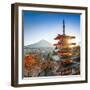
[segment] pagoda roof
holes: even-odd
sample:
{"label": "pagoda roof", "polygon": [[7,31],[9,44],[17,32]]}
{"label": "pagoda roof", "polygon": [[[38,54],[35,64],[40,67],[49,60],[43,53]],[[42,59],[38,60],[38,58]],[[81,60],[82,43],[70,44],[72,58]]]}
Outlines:
{"label": "pagoda roof", "polygon": [[57,53],[58,55],[63,56],[72,56],[72,53],[70,52],[67,53],[66,51],[65,53],[63,52],[64,53],[58,52]]}
{"label": "pagoda roof", "polygon": [[69,39],[74,39],[75,37],[75,36],[63,35],[58,34],[58,35],[55,39],[54,37],[55,40],[60,39],[66,38]]}
{"label": "pagoda roof", "polygon": [[62,51],[58,51],[58,53],[70,53],[71,52],[72,54],[72,51],[68,51],[60,50]]}
{"label": "pagoda roof", "polygon": [[64,44],[62,43],[53,44],[56,46],[68,45],[76,45],[76,43],[72,43]]}

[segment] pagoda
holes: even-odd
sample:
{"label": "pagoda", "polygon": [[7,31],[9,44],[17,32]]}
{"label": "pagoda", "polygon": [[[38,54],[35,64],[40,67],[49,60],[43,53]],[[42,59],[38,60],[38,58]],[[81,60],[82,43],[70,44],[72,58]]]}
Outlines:
{"label": "pagoda", "polygon": [[58,34],[56,38],[54,39],[58,41],[56,42],[58,43],[54,44],[56,48],[55,52],[56,50],[55,54],[56,52],[56,56],[57,54],[60,58],[60,60],[59,61],[62,67],[62,71],[60,68],[61,75],[68,75],[72,74],[72,67],[69,66],[72,66],[73,62],[72,58],[73,56],[73,47],[77,44],[75,43],[70,42],[74,39],[75,39],[75,36],[72,36],[66,35],[65,30],[65,22],[63,19],[63,34]]}
{"label": "pagoda", "polygon": [[58,36],[54,39],[59,41],[58,42],[57,44],[53,44],[57,47],[55,48],[58,49],[57,53],[60,57],[67,56],[72,56],[72,54],[71,50],[73,46],[71,46],[77,44],[75,43],[69,42],[72,40],[70,39],[75,39],[75,36],[69,36],[65,34],[65,23],[63,19],[63,34],[62,35],[58,34]]}

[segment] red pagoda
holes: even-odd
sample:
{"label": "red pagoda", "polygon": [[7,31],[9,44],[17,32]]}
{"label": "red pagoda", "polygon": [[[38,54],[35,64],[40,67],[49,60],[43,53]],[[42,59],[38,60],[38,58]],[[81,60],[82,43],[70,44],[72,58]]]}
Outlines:
{"label": "red pagoda", "polygon": [[[63,34],[62,35],[58,34],[58,35],[55,39],[55,40],[58,40],[57,44],[53,44],[56,46],[56,53],[55,51],[56,55],[58,55],[60,57],[60,61],[59,61],[61,64],[63,68],[63,70],[61,70],[61,75],[68,75],[72,74],[72,67],[70,67],[71,64],[72,66],[73,60],[72,59],[73,55],[72,48],[73,50],[73,46],[77,43],[72,43],[71,40],[76,38],[74,37],[76,36],[70,36],[65,34],[65,22],[63,19]],[[69,66],[69,67],[65,67],[65,66]]]}

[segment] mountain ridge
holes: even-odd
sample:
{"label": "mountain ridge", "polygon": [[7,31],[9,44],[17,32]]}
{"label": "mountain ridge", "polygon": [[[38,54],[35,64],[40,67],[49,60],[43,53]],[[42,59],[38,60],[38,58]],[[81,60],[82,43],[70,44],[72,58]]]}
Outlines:
{"label": "mountain ridge", "polygon": [[45,40],[41,40],[37,42],[23,47],[30,48],[54,48],[53,44],[52,44],[49,42]]}

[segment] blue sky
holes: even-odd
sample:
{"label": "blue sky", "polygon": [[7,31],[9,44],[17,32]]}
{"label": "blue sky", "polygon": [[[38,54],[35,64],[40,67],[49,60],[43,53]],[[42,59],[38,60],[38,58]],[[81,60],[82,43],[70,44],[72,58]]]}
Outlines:
{"label": "blue sky", "polygon": [[56,42],[54,39],[57,35],[58,34],[62,34],[63,29],[63,25],[62,23],[64,18],[65,22],[65,31],[66,35],[72,35],[76,36],[76,41],[74,42],[79,43],[80,41],[80,14],[76,14],[62,13],[51,13],[43,12],[45,13],[41,12],[25,11],[21,12],[23,13],[24,29],[24,45],[27,45],[32,44],[39,41],[43,39],[48,41],[53,44]]}

